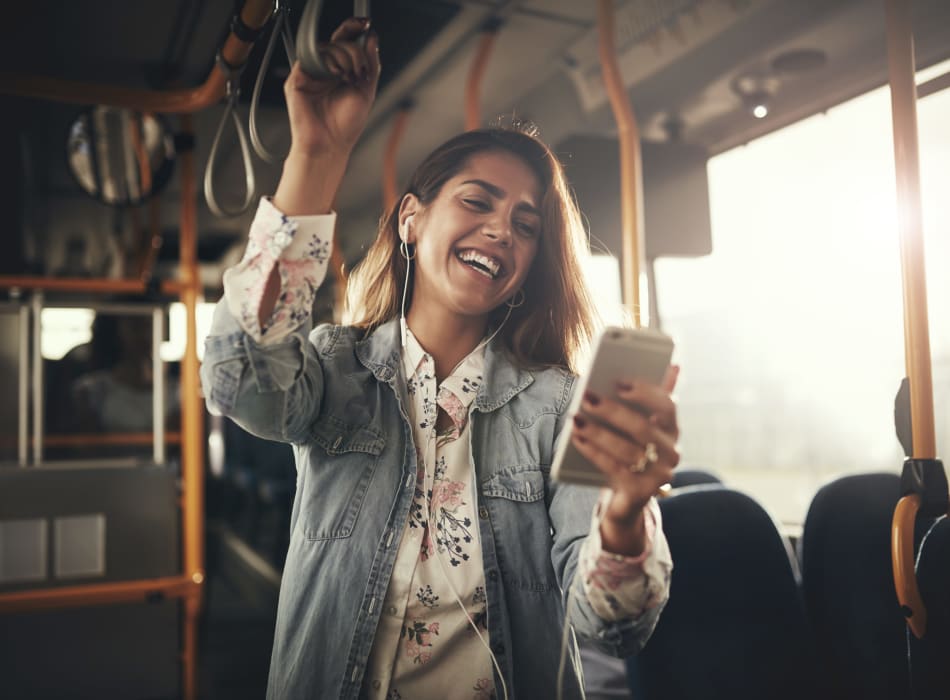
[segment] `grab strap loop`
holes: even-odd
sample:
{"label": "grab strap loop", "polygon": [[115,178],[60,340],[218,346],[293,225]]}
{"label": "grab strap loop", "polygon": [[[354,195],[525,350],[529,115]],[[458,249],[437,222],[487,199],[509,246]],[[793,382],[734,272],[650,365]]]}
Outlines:
{"label": "grab strap loop", "polygon": [[[234,216],[239,215],[248,209],[255,195],[255,177],[250,152],[242,123],[237,113],[237,105],[240,92],[240,77],[243,66],[238,67],[230,66],[218,52],[216,63],[226,77],[226,106],[217,130],[208,159],[204,181],[204,193],[209,208],[217,217]],[[245,195],[243,203],[236,209],[225,208],[220,206],[214,193],[214,168],[223,131],[229,117],[233,122],[238,137],[245,174]]]}
{"label": "grab strap loop", "polygon": [[257,117],[260,95],[265,76],[268,72],[277,36],[281,36],[289,66],[293,66],[296,60],[294,42],[290,29],[289,6],[278,6],[275,16],[273,29],[260,66],[252,95],[249,118],[249,132],[252,145],[255,152],[261,159],[268,163],[274,163],[281,159],[266,148],[261,140],[257,126]]}

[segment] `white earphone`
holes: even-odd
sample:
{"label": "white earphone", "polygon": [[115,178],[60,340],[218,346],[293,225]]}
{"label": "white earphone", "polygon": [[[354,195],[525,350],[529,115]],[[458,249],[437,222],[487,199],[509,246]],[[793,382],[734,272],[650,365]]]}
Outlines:
{"label": "white earphone", "polygon": [[405,219],[404,226],[400,230],[400,238],[404,243],[409,244],[411,243],[410,238],[411,237],[412,221],[415,215],[411,214]]}

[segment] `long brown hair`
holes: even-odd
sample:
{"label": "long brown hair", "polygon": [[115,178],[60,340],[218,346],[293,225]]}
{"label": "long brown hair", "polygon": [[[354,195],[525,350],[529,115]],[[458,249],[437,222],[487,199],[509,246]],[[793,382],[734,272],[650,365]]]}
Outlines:
{"label": "long brown hair", "polygon": [[[491,128],[462,133],[435,149],[417,168],[405,190],[390,210],[381,218],[377,237],[363,260],[351,273],[347,290],[345,317],[351,324],[369,331],[399,315],[407,261],[399,251],[398,212],[400,203],[406,194],[413,193],[424,206],[436,198],[445,182],[462,170],[473,155],[484,152],[501,151],[513,154],[526,163],[536,175],[541,185],[541,233],[537,253],[523,285],[524,303],[513,309],[498,335],[515,362],[524,367],[562,366],[576,373],[595,329],[596,317],[580,261],[589,254],[587,239],[576,204],[567,184],[561,164],[547,146],[532,136],[516,130]],[[503,304],[491,313],[490,324],[497,327],[509,309]],[[407,310],[411,302],[413,269],[411,267]]]}

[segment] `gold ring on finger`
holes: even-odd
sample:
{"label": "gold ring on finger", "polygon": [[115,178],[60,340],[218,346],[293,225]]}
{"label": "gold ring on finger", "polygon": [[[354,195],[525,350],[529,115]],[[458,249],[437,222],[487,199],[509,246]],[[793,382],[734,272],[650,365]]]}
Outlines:
{"label": "gold ring on finger", "polygon": [[658,454],[654,443],[650,442],[645,446],[643,454],[638,461],[630,465],[629,470],[634,473],[641,473],[645,472],[648,465],[652,464],[658,461]]}

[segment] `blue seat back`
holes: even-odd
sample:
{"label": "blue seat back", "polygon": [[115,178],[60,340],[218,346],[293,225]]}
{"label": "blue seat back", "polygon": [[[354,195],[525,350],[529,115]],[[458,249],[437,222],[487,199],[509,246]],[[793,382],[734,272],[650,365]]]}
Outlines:
{"label": "blue seat back", "polygon": [[702,484],[715,485],[722,484],[721,478],[712,473],[705,470],[693,468],[679,468],[674,471],[673,477],[671,483],[672,488],[680,488]]}
{"label": "blue seat back", "polygon": [[813,499],[806,518],[800,545],[805,605],[815,633],[826,683],[837,697],[858,697],[870,700],[900,700],[909,696],[909,682],[906,656],[905,625],[895,591],[890,551],[891,521],[900,493],[900,476],[890,473],[848,475],[822,487]]}
{"label": "blue seat back", "polygon": [[678,489],[660,502],[664,527],[674,559],[670,599],[649,642],[638,656],[627,660],[634,697],[644,700],[674,700],[700,698],[707,700],[758,700],[762,698],[794,699],[819,697],[815,691],[815,664],[810,636],[798,588],[797,567],[791,548],[763,508],[751,498],[732,489],[700,486]]}

